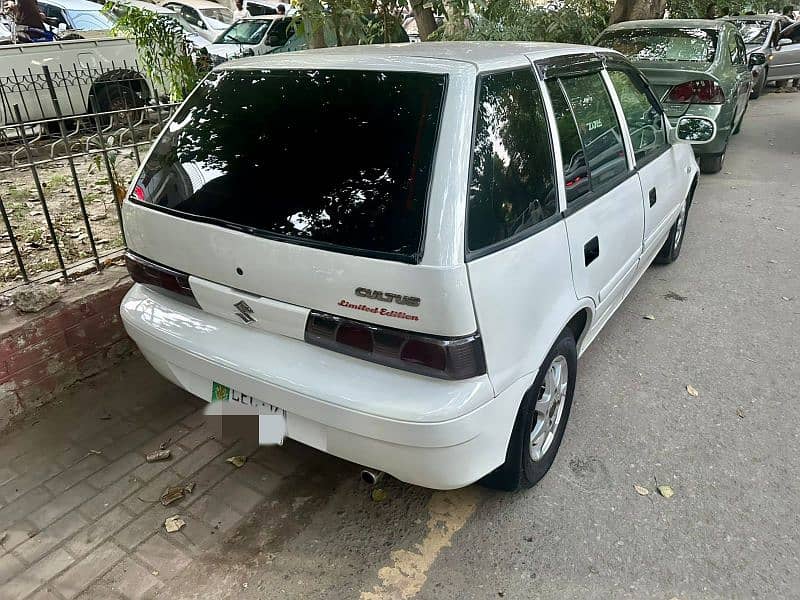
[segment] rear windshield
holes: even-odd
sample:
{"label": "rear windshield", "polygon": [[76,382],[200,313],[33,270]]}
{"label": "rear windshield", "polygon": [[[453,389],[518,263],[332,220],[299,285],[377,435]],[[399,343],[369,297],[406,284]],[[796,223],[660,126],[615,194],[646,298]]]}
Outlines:
{"label": "rear windshield", "polygon": [[717,31],[695,28],[649,28],[651,29],[617,30],[605,32],[598,40],[596,45],[615,49],[633,61],[672,61],[713,62],[717,43]]}
{"label": "rear windshield", "polygon": [[446,82],[445,75],[375,71],[316,70],[229,71],[213,72],[183,107],[149,157],[135,190],[137,199],[180,214],[255,234],[346,252],[418,263],[421,254],[427,193]]}
{"label": "rear windshield", "polygon": [[763,44],[766,40],[770,29],[771,21],[763,20],[761,21],[738,21],[734,23],[738,28],[743,40],[746,44],[759,45]]}

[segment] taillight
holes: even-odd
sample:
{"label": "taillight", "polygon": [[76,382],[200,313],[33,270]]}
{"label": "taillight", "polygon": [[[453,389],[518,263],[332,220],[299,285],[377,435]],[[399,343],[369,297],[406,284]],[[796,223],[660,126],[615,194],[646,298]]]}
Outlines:
{"label": "taillight", "polygon": [[698,80],[691,81],[674,86],[669,92],[666,99],[669,102],[680,103],[703,104],[719,104],[724,103],[724,92],[717,82],[710,80]]}
{"label": "taillight", "polygon": [[133,193],[137,201],[144,202],[145,198],[145,194],[144,190],[141,185],[136,185],[134,188]]}
{"label": "taillight", "polygon": [[197,305],[189,283],[189,275],[148,260],[128,251],[125,255],[126,267],[133,281],[139,283],[157,287],[191,299]]}
{"label": "taillight", "polygon": [[424,375],[453,380],[465,379],[486,373],[485,359],[482,342],[478,333],[456,338],[437,337],[380,326],[311,310],[306,324],[305,341],[324,348],[388,366]]}

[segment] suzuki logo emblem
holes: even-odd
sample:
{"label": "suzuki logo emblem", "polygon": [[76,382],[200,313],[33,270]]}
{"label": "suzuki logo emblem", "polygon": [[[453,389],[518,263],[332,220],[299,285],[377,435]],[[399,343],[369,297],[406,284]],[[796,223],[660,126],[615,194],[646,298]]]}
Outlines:
{"label": "suzuki logo emblem", "polygon": [[257,321],[252,315],[254,311],[244,300],[242,300],[234,304],[234,308],[235,308],[239,311],[235,313],[244,323],[248,324]]}

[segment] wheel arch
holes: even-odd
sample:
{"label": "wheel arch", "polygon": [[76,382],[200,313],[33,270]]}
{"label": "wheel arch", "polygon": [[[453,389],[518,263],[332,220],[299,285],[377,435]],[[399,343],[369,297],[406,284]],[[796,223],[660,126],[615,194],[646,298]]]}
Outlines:
{"label": "wheel arch", "polygon": [[108,94],[109,90],[116,87],[121,87],[129,89],[136,99],[136,107],[143,106],[151,99],[151,90],[144,76],[138,71],[128,68],[119,68],[103,72],[100,76],[95,79],[91,85],[87,99],[87,113],[102,112],[108,109],[103,98],[104,94]]}

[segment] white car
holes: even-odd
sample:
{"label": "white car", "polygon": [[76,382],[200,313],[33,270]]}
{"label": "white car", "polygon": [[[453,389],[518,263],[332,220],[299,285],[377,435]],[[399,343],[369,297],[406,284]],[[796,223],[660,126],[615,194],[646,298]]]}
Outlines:
{"label": "white car", "polygon": [[208,0],[170,0],[162,3],[162,5],[180,14],[192,27],[197,34],[212,42],[233,22],[233,13],[229,8]]}
{"label": "white car", "polygon": [[126,7],[132,7],[145,12],[152,12],[175,21],[181,28],[184,31],[186,40],[197,48],[205,48],[210,44],[209,40],[195,33],[196,28],[192,25],[179,13],[167,7],[141,0],[117,0],[112,7],[113,14],[121,14],[125,11]]}
{"label": "white car", "polygon": [[146,358],[163,376],[199,397],[258,412],[261,443],[279,443],[286,437],[414,484],[441,489],[461,487],[479,480],[504,489],[532,486],[550,467],[563,435],[573,397],[578,359],[654,259],[669,263],[678,257],[698,171],[691,147],[678,138],[704,142],[716,134],[712,120],[688,117],[672,129],[644,79],[620,54],[591,47],[530,43],[435,43],[338,48],[242,59],[217,68],[187,99],[138,172],[123,208],[133,286],[120,305],[123,324]]}
{"label": "white car", "polygon": [[107,15],[102,12],[102,6],[88,0],[39,0],[38,5],[40,12],[44,14],[48,23],[52,26],[64,31],[89,32],[99,32],[108,33],[113,26],[113,22]]}
{"label": "white car", "polygon": [[209,54],[223,61],[245,56],[257,56],[269,54],[286,44],[289,36],[294,31],[287,31],[293,19],[274,15],[241,19],[233,24],[217,38],[215,42],[207,47]]}

